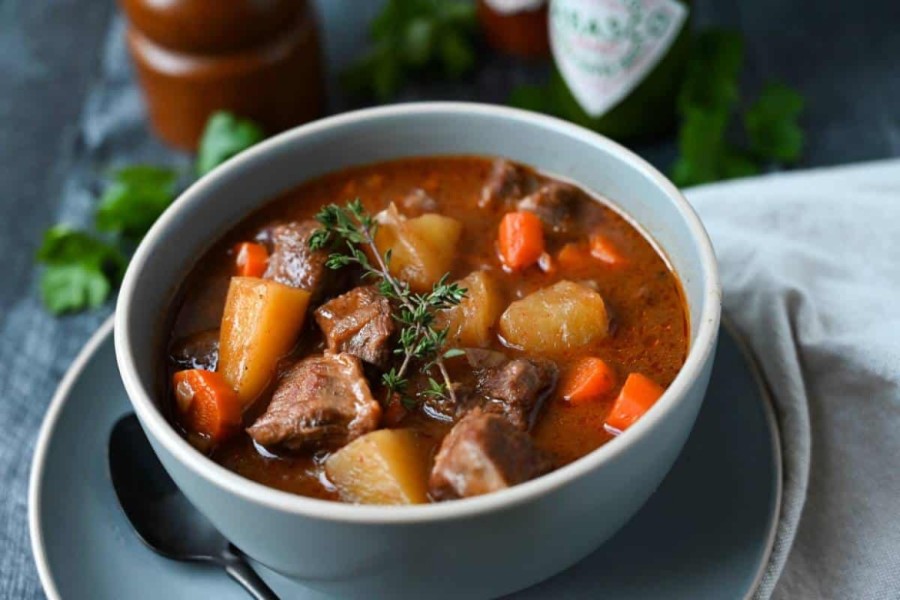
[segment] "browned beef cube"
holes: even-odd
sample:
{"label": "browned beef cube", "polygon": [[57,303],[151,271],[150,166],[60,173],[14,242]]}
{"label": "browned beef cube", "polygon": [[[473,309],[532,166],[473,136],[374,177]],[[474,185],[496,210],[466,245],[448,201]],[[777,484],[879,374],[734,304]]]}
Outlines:
{"label": "browned beef cube", "polygon": [[515,201],[526,195],[531,184],[529,176],[524,170],[505,159],[498,159],[493,162],[491,171],[482,189],[478,205],[482,208],[501,206],[509,201]]}
{"label": "browned beef cube", "polygon": [[555,389],[558,373],[556,365],[549,360],[537,359],[515,359],[507,361],[500,365],[485,369],[479,376],[477,392],[485,401],[484,410],[505,415],[512,425],[524,431],[530,429],[543,401]]}
{"label": "browned beef cube", "polygon": [[331,352],[345,352],[353,355],[368,363],[384,368],[390,360],[391,350],[389,343],[395,328],[388,299],[383,296],[372,286],[356,288],[323,304],[315,312],[315,320],[324,333],[328,348]]}
{"label": "browned beef cube", "polygon": [[350,354],[341,353],[310,357],[295,364],[280,380],[268,408],[247,431],[256,442],[267,447],[277,447],[289,450],[338,447],[377,428],[381,417],[380,405],[372,396],[358,359]]}
{"label": "browned beef cube", "polygon": [[574,186],[557,182],[553,182],[544,185],[518,202],[518,209],[532,212],[538,215],[544,223],[546,228],[553,232],[564,233],[568,231],[576,224],[580,190]]}
{"label": "browned beef cube", "polygon": [[461,419],[445,437],[436,456],[429,484],[430,495],[437,501],[475,496],[500,490],[526,481],[552,470],[552,464],[548,457],[536,447],[528,434],[516,428],[505,417],[475,409]]}
{"label": "browned beef cube", "polygon": [[179,369],[198,369],[215,371],[218,363],[219,343],[219,329],[212,329],[188,335],[175,341],[172,345],[170,351],[170,359]]}
{"label": "browned beef cube", "polygon": [[310,291],[314,302],[322,296],[330,282],[334,280],[334,273],[325,265],[329,252],[322,250],[313,251],[309,247],[309,239],[320,226],[317,222],[311,220],[283,223],[273,227],[267,234],[272,248],[264,278],[274,280],[286,285]]}
{"label": "browned beef cube", "polygon": [[451,359],[447,364],[456,387],[458,402],[454,404],[445,398],[427,397],[423,404],[425,412],[440,420],[453,421],[475,408],[480,408],[484,411],[503,415],[517,428],[527,430],[531,428],[544,401],[555,389],[559,371],[554,362],[544,359],[511,359],[501,352],[478,348],[466,348],[461,359]]}

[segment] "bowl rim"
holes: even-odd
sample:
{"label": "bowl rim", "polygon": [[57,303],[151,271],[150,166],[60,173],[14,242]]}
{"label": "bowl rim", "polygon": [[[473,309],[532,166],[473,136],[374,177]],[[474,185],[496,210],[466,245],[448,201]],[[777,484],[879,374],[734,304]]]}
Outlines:
{"label": "bowl rim", "polygon": [[[390,105],[353,111],[315,121],[281,133],[245,151],[201,178],[180,195],[150,229],[134,254],[123,280],[116,307],[114,331],[116,358],[128,397],[147,433],[189,471],[216,487],[251,503],[286,513],[324,520],[369,524],[417,524],[469,517],[505,509],[540,498],[602,466],[650,434],[685,395],[704,367],[714,349],[721,316],[721,288],[713,246],[697,214],[677,188],[653,166],[623,146],[597,133],[560,119],[514,108],[470,102],[421,102]],[[494,117],[552,130],[598,147],[636,169],[653,182],[673,201],[684,219],[700,255],[700,268],[705,281],[697,335],[676,378],[650,410],[628,430],[602,446],[575,461],[541,477],[492,494],[440,503],[404,506],[355,505],[306,497],[272,488],[243,477],[216,463],[192,447],[169,423],[139,381],[132,351],[131,336],[127,326],[131,319],[131,307],[136,298],[138,274],[145,266],[159,240],[187,207],[203,202],[211,185],[242,164],[262,157],[277,148],[329,128],[380,119],[419,115],[449,115]]]}

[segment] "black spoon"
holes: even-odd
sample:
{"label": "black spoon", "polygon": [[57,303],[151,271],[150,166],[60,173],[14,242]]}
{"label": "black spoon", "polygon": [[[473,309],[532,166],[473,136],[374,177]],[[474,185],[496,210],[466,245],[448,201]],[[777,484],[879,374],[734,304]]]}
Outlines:
{"label": "black spoon", "polygon": [[241,552],[228,541],[183,495],[161,465],[133,413],[120,418],[111,431],[108,449],[108,459],[111,478],[120,505],[139,538],[150,548],[164,557],[175,560],[211,563],[221,567],[257,600],[278,600],[277,596],[252,569]]}

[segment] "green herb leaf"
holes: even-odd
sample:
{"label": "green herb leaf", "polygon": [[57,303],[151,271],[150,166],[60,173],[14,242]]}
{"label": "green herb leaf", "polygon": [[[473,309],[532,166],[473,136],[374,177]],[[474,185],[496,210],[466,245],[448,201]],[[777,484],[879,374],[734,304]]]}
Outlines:
{"label": "green herb leaf", "polygon": [[37,260],[46,265],[40,281],[41,297],[48,310],[54,314],[59,314],[97,307],[104,303],[114,286],[120,280],[127,262],[117,248],[89,235],[59,224],[47,231],[37,254]]}
{"label": "green herb leaf", "polygon": [[174,199],[177,174],[174,170],[151,166],[133,166],[121,169],[113,173],[111,181],[100,200],[96,215],[96,225],[99,230],[121,233],[130,238],[141,238]]}
{"label": "green herb leaf", "polygon": [[738,32],[714,29],[699,33],[694,41],[685,77],[679,95],[678,102],[679,110],[683,111],[698,107],[713,109],[724,109],[735,105],[739,98],[738,82],[743,60],[743,40]]}
{"label": "green herb leaf", "polygon": [[543,113],[552,114],[555,112],[552,107],[549,92],[546,86],[536,85],[523,85],[513,89],[508,99],[508,104],[514,107]]}
{"label": "green herb leaf", "polygon": [[763,90],[759,97],[744,114],[744,123],[752,151],[762,159],[790,163],[797,161],[802,153],[804,136],[798,120],[804,109],[804,99],[797,91],[780,84],[769,84]]}
{"label": "green herb leaf", "polygon": [[738,86],[743,56],[743,43],[738,33],[712,29],[697,36],[678,101],[678,108],[681,119],[679,134],[679,156],[672,168],[671,175],[677,185],[686,186],[751,175],[760,172],[759,160],[790,162],[798,159],[802,148],[802,131],[797,124],[797,118],[802,110],[803,102],[799,94],[783,86],[768,86],[759,99],[746,113],[743,119],[750,145],[749,152],[733,143],[727,138],[740,99]]}
{"label": "green herb leaf", "polygon": [[196,168],[198,175],[202,176],[232,157],[261,141],[266,137],[263,131],[257,124],[249,120],[239,118],[228,112],[221,111],[213,114],[208,121],[205,128],[200,141]]}
{"label": "green herb leaf", "polygon": [[476,16],[474,3],[470,1],[451,0],[387,0],[381,12],[371,21],[370,36],[373,44],[371,50],[342,73],[341,82],[347,91],[360,95],[371,95],[381,101],[389,100],[409,78],[418,75],[433,76],[436,70],[431,67],[440,66],[445,76],[458,78],[473,68],[476,59],[473,38],[476,28]]}
{"label": "green herb leaf", "polygon": [[435,22],[426,18],[418,17],[411,20],[405,27],[403,42],[404,53],[410,65],[418,67],[422,67],[430,60],[434,42],[436,26]]}
{"label": "green herb leaf", "polygon": [[439,50],[444,70],[450,78],[459,78],[471,69],[475,63],[475,51],[465,34],[452,29],[446,29],[441,36]]}

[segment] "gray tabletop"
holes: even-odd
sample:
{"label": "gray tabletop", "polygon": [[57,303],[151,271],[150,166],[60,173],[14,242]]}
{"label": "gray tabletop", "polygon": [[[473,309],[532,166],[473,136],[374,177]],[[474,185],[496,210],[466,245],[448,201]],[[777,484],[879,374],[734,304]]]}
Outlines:
{"label": "gray tabletop", "polygon": [[[38,427],[53,390],[79,348],[112,308],[58,320],[48,316],[38,306],[33,256],[43,230],[59,220],[84,221],[92,201],[89,187],[71,177],[73,172],[115,160],[115,146],[94,146],[89,154],[83,148],[92,141],[79,123],[91,92],[101,83],[103,53],[116,52],[105,45],[115,8],[110,0],[0,0],[0,252],[5,270],[0,288],[0,422],[5,426],[0,446],[0,598],[33,598],[42,596],[29,550],[26,499],[28,470]],[[747,41],[746,87],[751,91],[770,78],[784,81],[800,89],[807,98],[807,150],[800,167],[814,167],[900,155],[900,81],[893,63],[900,52],[900,37],[895,33],[900,17],[895,3],[886,0],[806,2],[697,0],[694,4],[695,24],[731,26],[743,32]],[[524,68],[507,59],[488,57],[485,66],[463,84],[409,90],[400,98],[471,99],[502,102],[512,85],[540,77],[540,68]],[[326,40],[331,72],[347,62],[359,48],[362,37],[346,30],[353,27],[337,7],[350,1],[326,0]],[[634,147],[664,169],[674,156],[674,140],[664,139]],[[332,112],[354,107],[332,87],[330,105]],[[356,20],[373,10],[376,4],[354,2]],[[122,134],[140,138],[147,148],[146,131],[140,128]]]}

